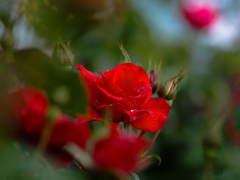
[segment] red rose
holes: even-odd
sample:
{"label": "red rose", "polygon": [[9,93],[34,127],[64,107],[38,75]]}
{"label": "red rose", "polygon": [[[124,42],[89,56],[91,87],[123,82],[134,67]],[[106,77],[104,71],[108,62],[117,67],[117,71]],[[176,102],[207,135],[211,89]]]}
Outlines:
{"label": "red rose", "polygon": [[[94,120],[96,120],[96,114],[100,115],[99,119],[101,119],[101,113],[107,109],[111,109],[113,114],[112,120],[115,122],[124,122],[128,123],[137,128],[141,130],[151,132],[156,131],[162,128],[165,123],[169,113],[170,107],[166,102],[165,98],[157,98],[151,99],[152,94],[152,90],[151,86],[150,81],[147,74],[144,69],[131,63],[124,63],[104,73],[100,72],[102,76],[101,77],[86,70],[82,65],[77,66],[75,67],[81,71],[79,76],[86,89],[88,93],[88,100],[90,107],[90,111]],[[156,108],[153,109],[149,106],[153,106]]]}
{"label": "red rose", "polygon": [[202,3],[195,1],[190,0],[183,3],[181,8],[184,16],[186,19],[194,28],[199,29],[206,27],[207,27],[213,23],[216,19],[218,15],[218,13],[215,7],[212,6],[208,3]]}
{"label": "red rose", "polygon": [[93,158],[95,165],[98,169],[110,171],[118,175],[118,176],[122,176],[129,175],[130,172],[139,170],[147,166],[148,162],[147,161],[143,162],[140,156],[142,151],[145,149],[142,149],[146,146],[147,142],[143,139],[132,136],[125,134],[121,134],[121,135],[116,131],[112,131],[111,135],[100,140],[96,143],[93,149]]}
{"label": "red rose", "polygon": [[48,100],[43,91],[40,90],[33,87],[23,87],[25,88],[18,89],[11,93],[7,95],[7,102],[14,116],[16,117],[17,123],[19,126],[26,134],[31,135],[37,135],[41,133],[42,132],[46,122],[47,111],[49,106],[49,104]]}

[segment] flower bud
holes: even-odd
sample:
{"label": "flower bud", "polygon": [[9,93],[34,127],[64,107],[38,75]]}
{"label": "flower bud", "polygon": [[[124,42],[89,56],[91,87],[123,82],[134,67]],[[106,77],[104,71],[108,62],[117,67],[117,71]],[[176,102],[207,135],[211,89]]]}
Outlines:
{"label": "flower bud", "polygon": [[167,100],[171,100],[176,98],[177,93],[178,89],[177,91],[177,85],[185,75],[188,72],[186,71],[181,71],[179,74],[171,78],[167,81],[166,82],[161,84],[157,92],[157,93],[159,97],[163,97]]}
{"label": "flower bud", "polygon": [[1,42],[0,42],[3,49],[5,50],[12,49],[14,46],[14,37],[12,32],[10,31],[5,31],[2,36]]}
{"label": "flower bud", "polygon": [[200,29],[208,27],[214,23],[219,16],[219,12],[217,8],[214,4],[212,4],[209,2],[203,2],[191,0],[188,0],[181,4],[181,9],[184,17],[189,24],[196,29]]}
{"label": "flower bud", "polygon": [[160,87],[157,93],[159,97],[163,97],[168,100],[175,99],[177,91],[177,85],[175,83],[175,79],[171,81],[168,81],[160,86]]}
{"label": "flower bud", "polygon": [[152,89],[152,93],[155,93],[157,89],[158,83],[158,77],[154,71],[151,71],[149,74],[149,78],[151,85]]}
{"label": "flower bud", "polygon": [[53,54],[53,59],[55,63],[56,61],[56,63],[66,67],[68,68],[69,67],[71,68],[74,63],[74,56],[72,52],[71,51],[70,46],[70,42],[69,40],[67,45],[66,46],[60,37],[57,38],[57,39],[55,48]]}

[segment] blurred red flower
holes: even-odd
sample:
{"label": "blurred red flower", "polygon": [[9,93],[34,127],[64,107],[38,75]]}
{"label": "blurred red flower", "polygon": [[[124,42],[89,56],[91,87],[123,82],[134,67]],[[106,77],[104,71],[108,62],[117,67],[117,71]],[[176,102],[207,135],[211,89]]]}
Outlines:
{"label": "blurred red flower", "polygon": [[[47,149],[50,154],[52,157],[46,156],[49,158],[47,159],[53,158],[53,163],[57,161],[58,164],[62,164],[63,166],[68,167],[73,158],[74,157],[64,150],[64,146],[65,146],[70,143],[73,143],[80,147],[83,150],[85,150],[87,141],[89,139],[90,133],[90,129],[87,123],[85,122],[81,122],[75,121],[69,117],[63,114],[62,114],[58,116],[54,122],[47,145]],[[55,165],[56,167],[56,162]]]}
{"label": "blurred red flower", "polygon": [[[11,93],[7,94],[7,103],[11,111],[15,117],[17,126],[20,130],[26,140],[31,142],[37,145],[43,136],[45,126],[46,128],[48,118],[49,102],[43,91],[39,89],[30,86],[18,89]],[[83,149],[85,149],[86,143],[90,135],[90,128],[86,122],[75,121],[66,115],[62,114],[58,114],[56,118],[53,120],[51,128],[49,126],[49,137],[44,137],[49,139],[45,142],[47,142],[46,146],[48,152],[51,152],[51,155],[56,155],[59,160],[60,157],[60,161],[64,162],[64,165],[68,166],[70,162],[73,158],[71,155],[64,151],[63,147],[69,143],[74,143]]]}
{"label": "blurred red flower", "polygon": [[207,2],[202,2],[190,0],[186,1],[181,4],[181,9],[183,14],[186,19],[193,27],[197,29],[201,29],[210,26],[216,20],[219,14],[217,9],[209,3]]}
{"label": "blurred red flower", "polygon": [[18,124],[21,130],[25,133],[29,135],[37,135],[41,134],[45,125],[46,121],[47,112],[49,107],[49,103],[47,98],[43,91],[39,89],[32,87],[28,86],[28,87],[21,88],[14,91],[7,96],[7,102],[11,111],[16,118]]}
{"label": "blurred red flower", "polygon": [[127,134],[120,134],[120,133],[116,131],[112,131],[110,135],[110,136],[104,138],[96,142],[96,143],[93,149],[93,158],[95,165],[98,169],[109,171],[114,173],[119,176],[122,176],[129,175],[130,172],[134,172],[142,169],[148,166],[149,164],[149,160],[144,160],[141,156],[141,152],[143,151],[145,146],[147,145],[147,141],[141,138],[138,138],[134,136]]}
{"label": "blurred red flower", "polygon": [[[158,130],[162,128],[166,121],[169,113],[170,107],[164,98],[151,98],[152,94],[152,88],[146,71],[139,66],[135,66],[134,64],[130,63],[124,63],[104,73],[100,72],[103,77],[99,77],[99,76],[88,71],[81,65],[77,65],[76,68],[81,71],[79,75],[80,78],[85,87],[88,97],[87,97],[90,107],[89,107],[91,115],[89,120],[101,119],[101,114],[101,113],[111,108],[113,122],[124,122],[129,124],[139,129],[144,131],[153,132]],[[100,115],[100,117],[97,117],[97,114]],[[153,106],[155,108],[150,108]]]}

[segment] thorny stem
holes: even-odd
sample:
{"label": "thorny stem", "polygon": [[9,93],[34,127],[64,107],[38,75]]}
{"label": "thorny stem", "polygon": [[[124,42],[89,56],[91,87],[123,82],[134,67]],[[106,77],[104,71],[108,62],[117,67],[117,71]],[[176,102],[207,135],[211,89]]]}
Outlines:
{"label": "thorny stem", "polygon": [[153,137],[149,144],[147,145],[146,150],[142,153],[142,157],[144,157],[148,151],[149,151],[156,140],[161,130],[160,130],[156,132]]}

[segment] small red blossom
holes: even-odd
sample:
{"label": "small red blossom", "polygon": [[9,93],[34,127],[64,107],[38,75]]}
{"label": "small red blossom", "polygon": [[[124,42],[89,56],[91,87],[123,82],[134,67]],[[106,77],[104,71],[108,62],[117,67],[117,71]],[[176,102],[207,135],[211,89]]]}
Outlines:
{"label": "small red blossom", "polygon": [[7,95],[7,104],[8,104],[11,111],[16,118],[18,124],[21,130],[25,133],[29,135],[37,135],[41,133],[42,132],[46,122],[47,112],[49,105],[49,104],[48,100],[43,91],[40,90],[36,88],[28,86],[23,88],[18,89],[11,93]]}
{"label": "small red blossom", "polygon": [[149,74],[149,77],[152,89],[152,93],[155,93],[157,89],[158,85],[158,76],[155,71],[151,71]]}
{"label": "small red blossom", "polygon": [[[130,63],[124,63],[110,70],[103,73],[99,71],[102,77],[101,77],[88,71],[81,65],[76,66],[76,70],[77,69],[81,71],[79,75],[80,79],[84,85],[86,90],[88,93],[89,112],[93,115],[88,116],[89,118],[94,117],[91,120],[101,119],[101,114],[108,109],[111,109],[112,113],[112,118],[113,122],[125,122],[141,130],[151,132],[156,131],[162,128],[166,121],[169,113],[170,107],[164,98],[155,98],[151,99],[152,93],[152,88],[146,71],[139,66],[135,66],[134,64]],[[151,109],[150,104],[157,108]],[[96,113],[100,116],[97,118]]]}
{"label": "small red blossom", "polygon": [[133,171],[134,172],[144,168],[149,164],[147,160],[145,163],[141,157],[141,153],[144,149],[147,144],[147,141],[141,138],[138,138],[134,136],[132,136],[128,134],[120,134],[120,133],[116,131],[112,131],[111,135],[98,141],[95,145],[93,149],[93,159],[96,167],[99,169],[113,172],[114,173],[119,176],[122,176],[129,175],[129,173]]}
{"label": "small red blossom", "polygon": [[201,29],[207,27],[208,27],[213,24],[213,23],[217,18],[219,14],[218,15],[218,10],[214,6],[209,3],[202,3],[198,1],[189,0],[182,3],[181,8],[183,14],[186,19],[193,27],[197,29]]}

